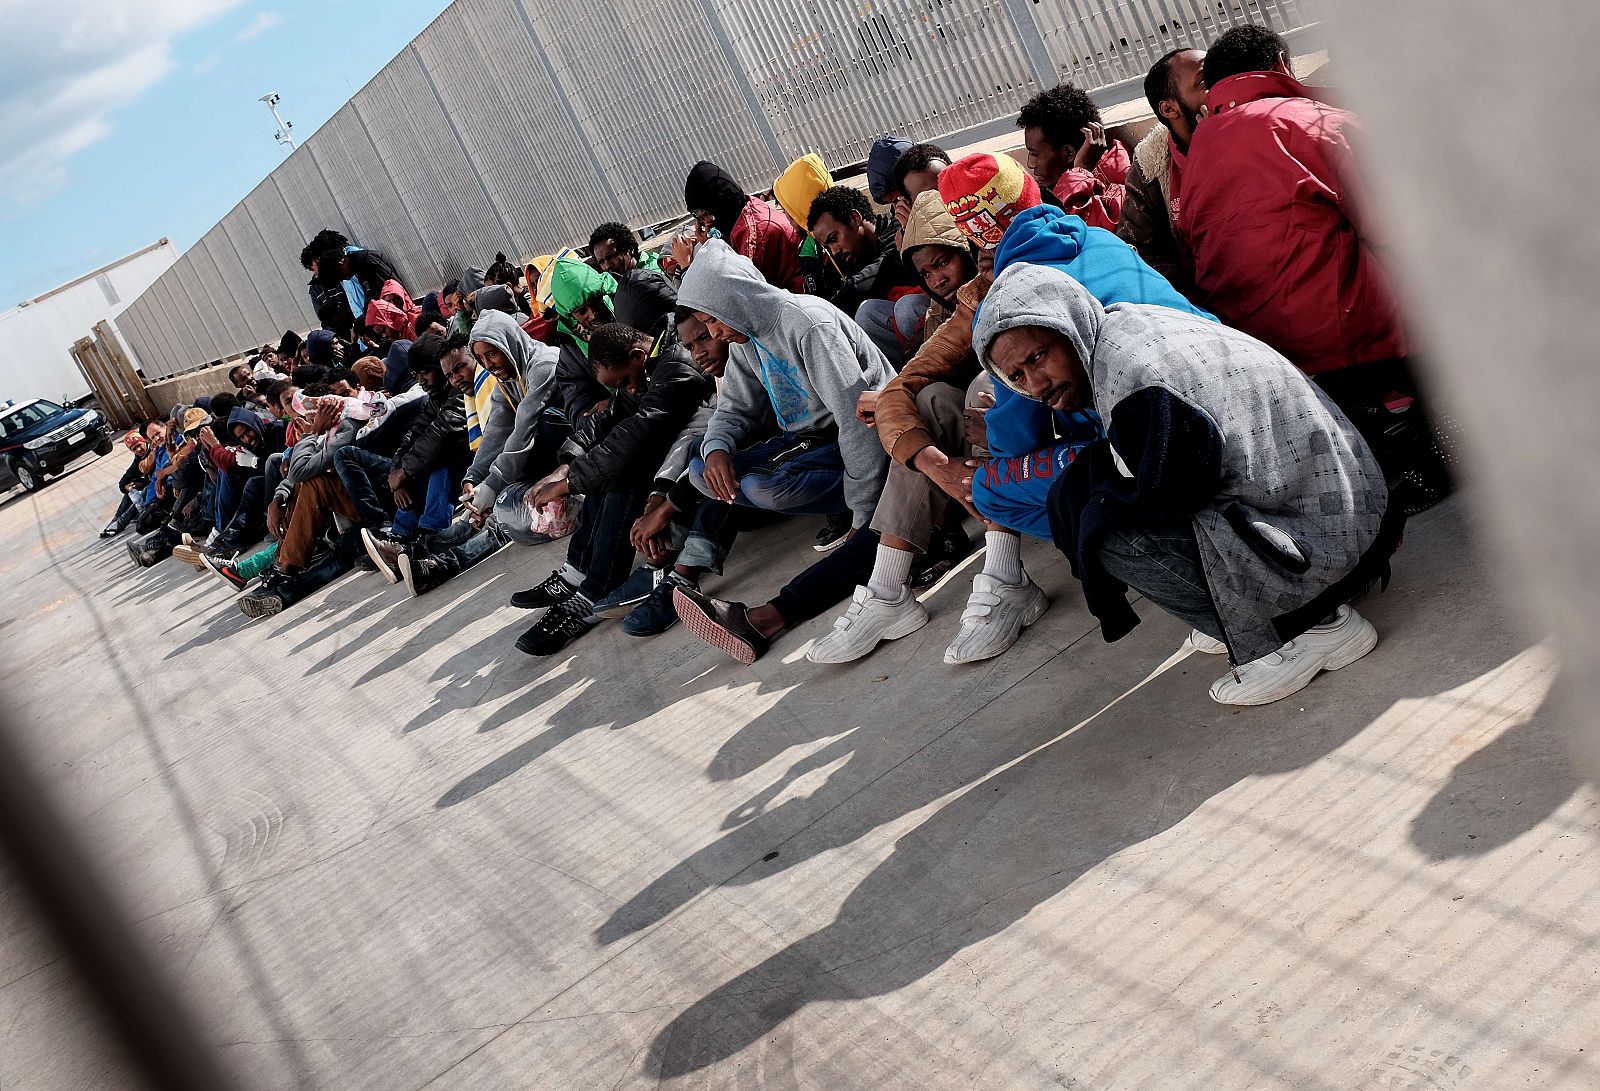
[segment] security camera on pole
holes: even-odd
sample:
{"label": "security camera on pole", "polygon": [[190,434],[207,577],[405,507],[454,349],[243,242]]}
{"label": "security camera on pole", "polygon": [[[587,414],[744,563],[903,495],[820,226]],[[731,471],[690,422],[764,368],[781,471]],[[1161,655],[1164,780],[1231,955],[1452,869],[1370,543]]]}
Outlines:
{"label": "security camera on pole", "polygon": [[281,100],[280,95],[274,92],[262,96],[260,100],[267,105],[278,127],[274,135],[276,141],[280,144],[287,144],[292,151],[296,147],[292,130],[292,122],[287,121],[279,115],[277,107]]}

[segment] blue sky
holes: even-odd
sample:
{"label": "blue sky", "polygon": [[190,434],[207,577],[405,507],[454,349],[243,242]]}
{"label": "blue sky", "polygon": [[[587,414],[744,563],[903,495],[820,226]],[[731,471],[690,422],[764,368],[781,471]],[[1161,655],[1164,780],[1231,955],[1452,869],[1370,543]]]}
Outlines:
{"label": "blue sky", "polygon": [[0,131],[8,135],[0,151],[0,311],[165,235],[182,250],[191,245],[285,157],[260,96],[272,90],[282,95],[281,111],[303,141],[447,6],[447,0],[387,0],[382,5],[346,0],[149,0],[8,0],[0,14],[0,40],[6,43],[7,63],[0,67]]}

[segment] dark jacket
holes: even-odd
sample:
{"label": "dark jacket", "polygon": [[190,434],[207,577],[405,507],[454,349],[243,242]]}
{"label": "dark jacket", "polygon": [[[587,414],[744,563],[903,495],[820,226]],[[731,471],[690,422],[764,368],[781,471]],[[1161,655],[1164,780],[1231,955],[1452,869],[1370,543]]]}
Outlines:
{"label": "dark jacket", "polygon": [[384,282],[390,280],[403,283],[391,262],[381,253],[358,247],[347,247],[346,254],[350,267],[348,277],[338,272],[324,274],[311,280],[308,289],[312,306],[322,328],[331,330],[348,339],[352,332],[355,318],[351,311],[343,283],[346,279],[357,279],[368,300],[377,298]]}
{"label": "dark jacket", "polygon": [[654,337],[668,327],[676,305],[676,289],[659,271],[638,266],[629,273],[616,277],[617,286],[612,301],[612,309],[617,320]]}
{"label": "dark jacket", "polygon": [[423,400],[414,421],[396,450],[392,463],[393,468],[401,469],[412,481],[421,481],[441,465],[465,461],[468,454],[465,405],[460,395],[447,383],[442,383],[440,389]]}
{"label": "dark jacket", "polygon": [[914,289],[921,292],[921,285],[911,269],[903,260],[896,246],[897,223],[891,214],[883,214],[876,217],[877,239],[877,253],[864,254],[862,264],[845,274],[839,287],[831,297],[831,302],[852,319],[863,301],[870,299],[888,299],[896,289]]}
{"label": "dark jacket", "polygon": [[557,402],[575,429],[597,403],[609,399],[610,393],[596,378],[585,354],[577,344],[569,339],[562,338],[556,372]]}
{"label": "dark jacket", "polygon": [[136,455],[119,480],[118,489],[119,493],[126,493],[130,487],[137,485],[143,487],[148,483],[148,475],[141,470],[142,457]]}
{"label": "dark jacket", "polygon": [[284,422],[275,420],[266,422],[253,410],[240,406],[233,409],[228,419],[227,433],[231,439],[233,426],[241,425],[249,429],[254,438],[241,444],[257,459],[256,473],[260,471],[268,457],[285,449],[286,443],[286,426]]}
{"label": "dark jacket", "polygon": [[685,350],[658,337],[647,366],[649,382],[641,397],[618,394],[603,420],[573,438],[585,448],[569,462],[568,480],[571,491],[587,495],[606,492],[624,480],[651,477],[671,446],[702,405],[716,393],[716,383],[699,369]]}

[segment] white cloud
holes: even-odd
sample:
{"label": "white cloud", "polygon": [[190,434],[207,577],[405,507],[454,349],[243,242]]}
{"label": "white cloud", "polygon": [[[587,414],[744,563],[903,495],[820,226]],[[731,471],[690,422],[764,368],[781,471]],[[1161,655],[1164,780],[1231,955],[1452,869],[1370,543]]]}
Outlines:
{"label": "white cloud", "polygon": [[165,78],[172,69],[171,45],[180,37],[235,6],[238,0],[152,0],[136,5],[120,0],[8,0],[0,6],[0,39],[6,43],[7,64],[0,66],[0,129],[7,137],[0,149],[0,192],[24,204],[46,196],[64,185],[69,159],[111,133],[111,114]]}
{"label": "white cloud", "polygon": [[283,23],[283,15],[273,11],[264,11],[259,13],[243,28],[234,36],[233,41],[240,44],[250,41]]}

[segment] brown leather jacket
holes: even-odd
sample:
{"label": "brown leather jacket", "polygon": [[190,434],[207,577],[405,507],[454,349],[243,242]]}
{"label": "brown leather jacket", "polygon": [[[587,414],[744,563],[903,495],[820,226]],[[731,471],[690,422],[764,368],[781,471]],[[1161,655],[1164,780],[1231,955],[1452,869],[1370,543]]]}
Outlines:
{"label": "brown leather jacket", "polygon": [[[897,461],[908,465],[918,452],[934,442],[917,409],[916,398],[929,383],[944,382],[965,389],[980,369],[972,350],[972,327],[977,308],[988,291],[991,279],[981,275],[962,285],[956,295],[957,310],[950,315],[937,300],[930,307],[923,346],[878,396],[875,428],[887,452]],[[966,249],[968,242],[934,191],[918,196],[906,227],[902,247],[903,255],[918,246],[936,244]]]}

